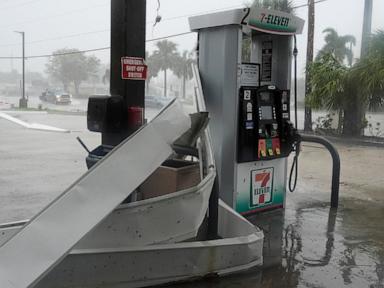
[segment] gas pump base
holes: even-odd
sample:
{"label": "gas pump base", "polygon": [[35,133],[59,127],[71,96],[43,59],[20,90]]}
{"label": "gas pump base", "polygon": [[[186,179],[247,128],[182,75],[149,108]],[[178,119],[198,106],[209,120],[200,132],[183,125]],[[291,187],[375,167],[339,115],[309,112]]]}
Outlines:
{"label": "gas pump base", "polygon": [[[219,211],[219,234],[221,239],[209,241],[196,241],[168,244],[162,244],[142,246],[112,246],[99,243],[97,248],[92,238],[98,238],[97,234],[84,240],[71,251],[69,255],[33,288],[45,288],[52,287],[61,288],[84,287],[122,287],[127,288],[144,287],[194,279],[208,275],[216,274],[222,276],[246,270],[256,266],[262,265],[263,233],[259,229],[239,215],[223,202],[220,202]],[[19,230],[24,223],[16,223],[0,230],[0,234],[8,229]],[[126,240],[120,238],[113,241],[122,243]]]}

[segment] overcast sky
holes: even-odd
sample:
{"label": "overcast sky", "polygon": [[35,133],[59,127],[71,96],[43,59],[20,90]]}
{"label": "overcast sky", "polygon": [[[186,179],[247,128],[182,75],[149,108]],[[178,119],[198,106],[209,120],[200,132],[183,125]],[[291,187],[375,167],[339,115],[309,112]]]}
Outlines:
{"label": "overcast sky", "polygon": [[[0,0],[0,56],[21,56],[21,37],[12,31],[26,31],[26,55],[35,55],[50,54],[57,49],[64,48],[77,48],[83,50],[110,46],[110,0]],[[152,27],[156,14],[157,0],[147,0],[147,39],[155,38],[189,31],[188,16],[196,14],[210,13],[221,10],[226,10],[243,7],[245,0],[161,0],[160,13],[164,20],[154,28]],[[322,31],[329,26],[335,28],[339,34],[353,34],[357,39],[357,45],[355,49],[355,56],[358,57],[360,49],[364,0],[329,0],[316,5],[315,50],[319,50],[324,43]],[[373,25],[373,30],[384,29],[384,0],[374,0]],[[190,50],[195,47],[196,35],[192,34],[170,39],[178,44],[180,50]],[[44,72],[46,59],[28,59],[27,64],[27,70]],[[298,36],[300,54],[299,61],[300,68],[304,66],[307,34]],[[13,68],[19,69],[21,65],[20,60],[0,60],[0,71],[9,71]],[[102,60],[105,64],[109,63],[109,50],[92,53]],[[307,21],[307,7],[296,9],[296,14]],[[306,4],[307,0],[294,0],[294,5]],[[148,42],[148,49],[153,50],[153,44]]]}

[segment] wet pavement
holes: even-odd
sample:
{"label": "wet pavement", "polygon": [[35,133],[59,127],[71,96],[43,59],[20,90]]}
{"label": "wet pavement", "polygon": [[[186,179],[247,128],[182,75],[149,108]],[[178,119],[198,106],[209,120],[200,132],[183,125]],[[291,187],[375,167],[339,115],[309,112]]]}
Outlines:
{"label": "wet pavement", "polygon": [[[330,191],[331,159],[325,150],[313,145],[306,144],[301,155],[299,185],[295,193],[287,195],[287,208],[284,213],[276,211],[254,216],[248,219],[263,228],[268,239],[265,245],[271,249],[264,258],[269,267],[222,278],[212,278],[193,283],[177,284],[169,287],[233,288],[238,287],[244,288],[273,287],[357,287],[384,288],[384,149],[337,144],[342,162],[340,209],[334,211],[329,208]],[[7,121],[0,119],[0,217],[0,223],[25,219],[31,217],[46,205],[82,174],[86,171],[84,158],[86,154],[76,140],[79,135],[91,148],[99,144],[100,135],[86,131],[86,116],[43,114],[28,114],[17,116],[24,120],[70,129],[72,133],[53,133],[27,130]]]}
{"label": "wet pavement", "polygon": [[[65,104],[59,105],[44,101],[41,101],[38,96],[35,95],[28,98],[28,107],[33,109],[37,109],[40,105],[42,109],[55,110],[55,111],[78,112],[85,112],[87,108],[88,99],[84,98],[81,99],[77,98],[73,98],[71,104]],[[13,96],[8,96],[0,95],[0,109],[10,109],[10,107],[18,107],[19,103],[19,97]]]}
{"label": "wet pavement", "polygon": [[[280,257],[274,257],[267,267],[260,270],[256,269],[237,275],[220,278],[212,278],[193,283],[177,284],[168,287],[193,288],[233,288],[237,287],[256,288],[284,287],[288,288],[301,287],[319,288],[326,287],[362,287],[379,288],[384,287],[384,232],[382,223],[384,218],[384,206],[358,200],[343,200],[341,207],[337,210],[330,209],[327,202],[309,201],[298,200],[294,196],[289,198],[288,207],[284,213],[278,212],[268,213],[262,216],[254,216],[250,219],[252,223],[261,224],[267,218],[270,222],[272,218],[275,226],[281,224],[280,235],[273,234],[275,242],[277,237],[281,236]],[[264,230],[268,239],[269,230]]]}

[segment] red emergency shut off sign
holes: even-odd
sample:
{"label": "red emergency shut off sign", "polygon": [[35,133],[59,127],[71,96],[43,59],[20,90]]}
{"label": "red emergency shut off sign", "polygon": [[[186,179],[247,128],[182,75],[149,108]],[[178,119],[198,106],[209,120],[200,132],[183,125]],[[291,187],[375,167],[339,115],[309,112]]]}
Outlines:
{"label": "red emergency shut off sign", "polygon": [[143,58],[133,57],[122,57],[121,61],[122,65],[122,79],[133,80],[146,80],[147,78],[147,73],[148,69]]}

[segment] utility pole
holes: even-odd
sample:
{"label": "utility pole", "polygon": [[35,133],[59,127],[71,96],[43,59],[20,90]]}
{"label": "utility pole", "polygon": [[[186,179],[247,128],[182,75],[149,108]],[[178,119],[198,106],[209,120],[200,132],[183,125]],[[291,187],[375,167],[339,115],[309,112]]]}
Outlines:
{"label": "utility pole", "polygon": [[362,58],[367,54],[368,50],[369,39],[371,35],[372,29],[372,18],[373,4],[373,0],[365,0],[364,18],[363,21],[362,39],[361,54],[361,58]]}
{"label": "utility pole", "polygon": [[[369,44],[370,38],[372,31],[372,18],[373,4],[373,0],[365,0],[364,15],[363,21],[362,38],[361,51],[360,58],[364,58],[367,54],[369,49]],[[364,135],[364,129],[362,124],[365,118],[366,108],[362,105],[359,104],[361,103],[356,103],[356,118],[361,120],[357,123],[359,123],[360,127],[360,135]]]}
{"label": "utility pole", "polygon": [[19,108],[27,108],[28,105],[27,104],[28,101],[25,96],[25,32],[23,31],[14,31],[17,33],[21,34],[22,38],[22,97],[19,102]]}
{"label": "utility pole", "polygon": [[[313,63],[314,51],[314,38],[315,16],[315,4],[314,0],[308,0],[308,33],[307,54],[306,63],[307,67]],[[312,110],[306,102],[305,107],[305,112],[304,131],[312,131]],[[310,82],[310,75],[307,68],[306,77],[306,93],[305,100],[307,100],[310,93],[311,93],[312,89]]]}
{"label": "utility pole", "polygon": [[145,81],[133,80],[126,80],[122,79],[122,57],[132,57],[145,58],[146,19],[146,0],[111,0],[111,53],[110,86],[110,93],[112,98],[122,97],[124,102],[124,108],[127,115],[126,119],[120,119],[127,128],[119,133],[102,133],[102,143],[106,145],[117,145],[127,137],[133,133],[138,127],[132,129],[132,122],[140,123],[140,116],[143,120],[144,114]]}

